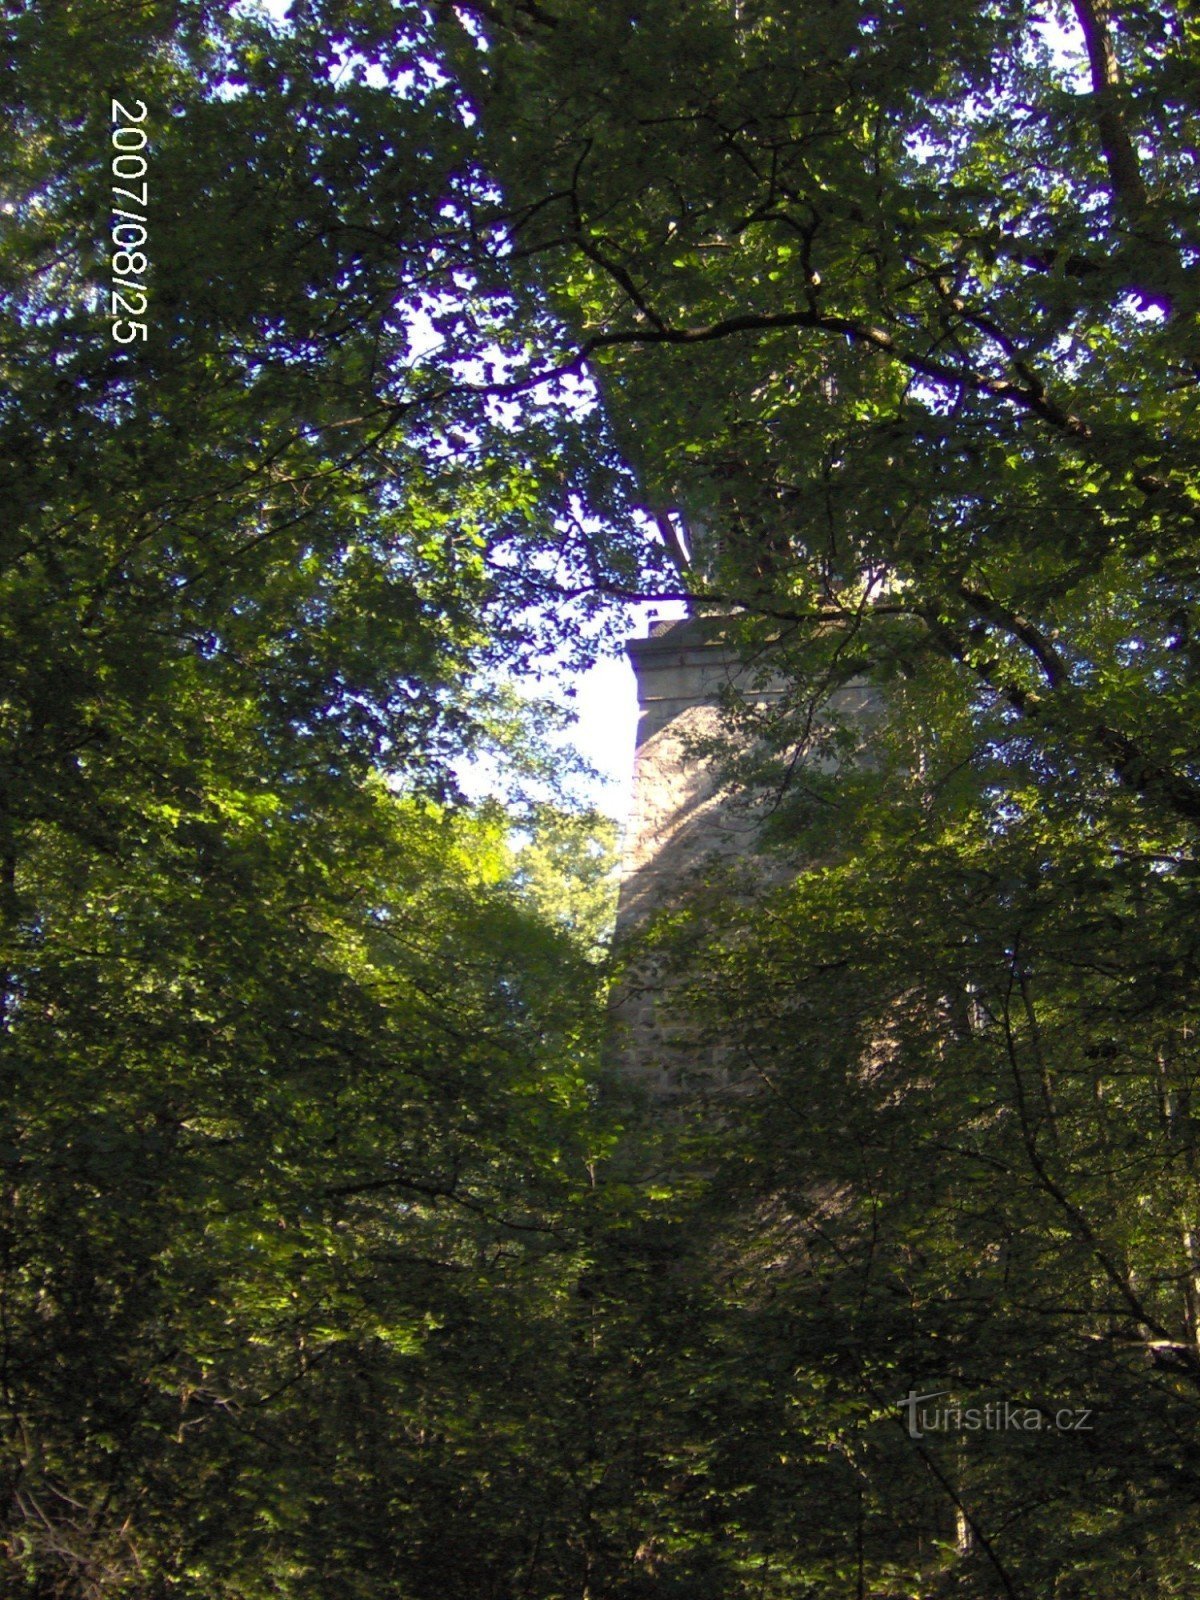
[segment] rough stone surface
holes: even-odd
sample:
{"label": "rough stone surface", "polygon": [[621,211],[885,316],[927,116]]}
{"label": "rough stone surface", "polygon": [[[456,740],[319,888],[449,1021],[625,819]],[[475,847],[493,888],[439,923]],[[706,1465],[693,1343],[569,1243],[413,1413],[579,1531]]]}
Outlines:
{"label": "rough stone surface", "polygon": [[718,637],[699,620],[661,624],[649,638],[631,641],[627,647],[638,679],[639,710],[632,803],[623,864],[617,931],[629,931],[646,914],[662,907],[707,857],[745,854],[753,845],[755,826],[752,816],[738,811],[736,797],[718,785],[714,762],[698,760],[693,748],[696,741],[720,733],[719,696],[731,686],[740,686],[745,670]]}
{"label": "rough stone surface", "polygon": [[[636,945],[637,931],[656,913],[669,907],[687,887],[719,865],[753,852],[758,824],[744,797],[719,784],[715,760],[697,758],[695,742],[722,731],[721,698],[732,687],[765,703],[782,691],[741,662],[722,637],[720,619],[692,619],[653,626],[649,638],[630,641],[627,647],[637,678],[639,713],[631,811],[626,837],[617,920],[617,941]],[[668,1095],[680,1079],[721,1071],[721,1042],[700,1040],[671,1001],[671,985],[654,956],[643,953],[632,958],[612,1003],[611,1057],[620,1070],[657,1095]],[[841,711],[868,716],[869,691],[852,688],[840,691]],[[773,875],[797,870],[799,863],[760,858],[755,870]]]}
{"label": "rough stone surface", "polygon": [[[719,624],[690,619],[656,626],[648,638],[631,641],[627,647],[638,680],[639,716],[630,818],[627,830],[617,920],[617,940],[630,940],[649,917],[667,907],[712,862],[743,856],[753,848],[756,820],[718,780],[715,759],[698,759],[694,743],[721,732],[720,698],[727,689],[748,687],[748,672],[720,637]],[[709,1071],[716,1065],[714,1048],[690,1036],[685,1020],[671,1013],[669,987],[656,960],[644,954],[631,963],[612,1003],[613,1057],[621,1069],[656,1094],[668,1093],[680,1076]],[[774,692],[769,687],[755,692],[765,700]]]}

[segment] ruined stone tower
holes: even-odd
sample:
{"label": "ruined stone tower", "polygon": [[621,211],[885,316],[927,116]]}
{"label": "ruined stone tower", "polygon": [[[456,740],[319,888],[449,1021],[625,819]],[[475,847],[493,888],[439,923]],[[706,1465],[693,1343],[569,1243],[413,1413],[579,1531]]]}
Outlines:
{"label": "ruined stone tower", "polygon": [[[720,780],[718,758],[698,756],[696,744],[721,732],[721,701],[728,689],[748,690],[750,674],[727,640],[719,619],[692,618],[652,624],[647,637],[631,640],[627,646],[637,683],[639,711],[632,789],[617,917],[617,941],[635,939],[638,929],[721,863],[750,854],[758,828],[754,816]],[[668,1093],[674,1074],[713,1066],[712,1049],[688,1038],[679,1018],[670,1012],[668,987],[656,959],[643,955],[632,962],[613,1002],[613,1052],[622,1070],[656,1093]],[[779,690],[756,689],[753,697],[764,701]]]}
{"label": "ruined stone tower", "polygon": [[[749,857],[752,879],[787,877],[803,867],[785,853],[757,854],[760,814],[747,795],[723,783],[721,757],[697,752],[697,743],[722,734],[722,703],[730,689],[763,706],[784,693],[784,682],[763,677],[761,660],[752,669],[737,653],[729,636],[729,618],[692,618],[651,624],[649,635],[626,644],[637,682],[639,717],[617,919],[617,942],[636,950],[612,1002],[612,1053],[621,1070],[656,1094],[668,1094],[680,1074],[706,1073],[721,1065],[719,1044],[697,1040],[671,1001],[671,981],[652,952],[636,953],[638,931],[695,887]],[[834,690],[829,707],[839,720],[852,719],[868,739],[876,693],[860,683]]]}
{"label": "ruined stone tower", "polygon": [[724,691],[742,686],[746,671],[711,620],[692,617],[677,621],[652,623],[648,637],[631,640],[626,647],[636,676],[639,712],[632,784],[633,788],[618,912],[618,933],[630,931],[644,916],[665,904],[708,858],[745,854],[751,847],[755,830],[753,820],[736,809],[731,795],[718,782],[715,762],[697,760],[694,743],[719,732],[719,704]]}

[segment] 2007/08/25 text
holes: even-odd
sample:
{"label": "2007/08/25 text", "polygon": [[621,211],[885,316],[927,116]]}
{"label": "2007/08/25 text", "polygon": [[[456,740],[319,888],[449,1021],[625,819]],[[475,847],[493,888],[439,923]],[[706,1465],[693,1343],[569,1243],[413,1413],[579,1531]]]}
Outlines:
{"label": "2007/08/25 text", "polygon": [[[121,346],[148,339],[148,326],[144,319],[148,305],[147,273],[149,263],[146,255],[149,189],[147,160],[143,154],[148,141],[144,125],[148,114],[144,101],[132,101],[133,111],[114,97],[111,103],[111,141],[115,153],[111,161],[112,175],[132,187],[112,185],[112,284],[110,295],[113,340]],[[126,201],[141,207],[140,211],[127,208]]]}

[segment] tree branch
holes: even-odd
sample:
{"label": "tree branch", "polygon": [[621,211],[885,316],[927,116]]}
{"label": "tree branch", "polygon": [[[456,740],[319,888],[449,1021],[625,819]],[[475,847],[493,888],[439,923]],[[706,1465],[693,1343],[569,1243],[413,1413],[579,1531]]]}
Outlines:
{"label": "tree branch", "polygon": [[1074,0],[1074,10],[1083,34],[1088,56],[1096,121],[1114,199],[1128,220],[1137,221],[1147,208],[1147,198],[1136,150],[1124,122],[1120,104],[1121,77],[1109,26],[1111,11],[1109,0]]}

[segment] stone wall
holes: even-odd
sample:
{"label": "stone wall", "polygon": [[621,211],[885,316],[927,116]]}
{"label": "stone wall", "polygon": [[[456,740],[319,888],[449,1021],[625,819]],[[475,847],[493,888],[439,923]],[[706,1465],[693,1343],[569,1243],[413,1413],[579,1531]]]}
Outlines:
{"label": "stone wall", "polygon": [[622,866],[622,880],[618,914],[618,934],[631,930],[645,915],[664,905],[708,857],[746,854],[753,845],[755,821],[717,781],[715,759],[697,759],[695,742],[721,733],[719,702],[723,691],[746,683],[746,670],[724,643],[716,626],[699,618],[653,625],[649,637],[630,641],[627,648],[637,679],[639,714],[632,784],[633,792]]}
{"label": "stone wall", "polygon": [[[746,796],[719,784],[717,756],[698,756],[695,744],[722,732],[721,698],[730,688],[766,704],[782,693],[782,684],[764,677],[761,662],[749,669],[726,642],[720,617],[653,624],[648,638],[630,641],[627,648],[637,679],[639,710],[631,811],[626,835],[617,918],[617,945],[636,952],[638,930],[656,913],[670,907],[690,885],[753,853],[759,821]],[[707,1076],[722,1070],[720,1041],[699,1039],[671,1003],[671,984],[658,958],[644,951],[633,955],[613,999],[611,1058],[620,1069],[657,1095],[667,1095],[679,1079]],[[835,693],[839,714],[860,718],[865,738],[870,727],[872,692],[863,686],[848,686]],[[753,873],[777,878],[799,870],[801,864],[775,852],[753,862]]]}
{"label": "stone wall", "polygon": [[[639,711],[631,810],[626,836],[617,919],[617,940],[628,945],[648,918],[664,908],[717,861],[745,857],[753,848],[757,824],[750,810],[718,780],[716,756],[699,757],[694,745],[721,732],[720,698],[731,687],[748,690],[751,676],[723,639],[719,620],[690,619],[653,625],[648,638],[632,640],[627,647],[637,679]],[[656,959],[643,953],[630,962],[612,1003],[612,1056],[620,1068],[656,1094],[667,1094],[678,1077],[711,1071],[717,1063],[714,1047],[689,1036],[686,1020],[670,1013],[669,986]],[[767,699],[778,690],[755,689],[756,698]]]}

